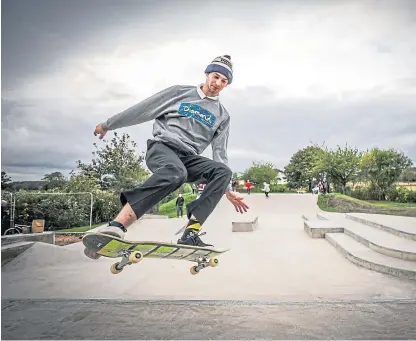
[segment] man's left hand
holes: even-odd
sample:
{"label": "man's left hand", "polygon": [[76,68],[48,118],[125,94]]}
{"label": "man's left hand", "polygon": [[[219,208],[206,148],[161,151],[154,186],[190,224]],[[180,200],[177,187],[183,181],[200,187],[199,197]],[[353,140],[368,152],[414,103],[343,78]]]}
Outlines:
{"label": "man's left hand", "polygon": [[245,212],[247,212],[248,207],[249,208],[247,204],[242,201],[244,198],[238,195],[236,192],[228,191],[226,194],[227,199],[233,204],[237,212],[239,212],[243,214],[243,210]]}

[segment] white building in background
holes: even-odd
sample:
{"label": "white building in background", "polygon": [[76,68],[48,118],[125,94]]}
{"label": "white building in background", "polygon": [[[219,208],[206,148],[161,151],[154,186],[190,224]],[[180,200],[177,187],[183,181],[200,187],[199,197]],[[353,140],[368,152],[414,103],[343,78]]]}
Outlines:
{"label": "white building in background", "polygon": [[283,171],[278,170],[277,180],[277,184],[287,184],[287,180],[285,175]]}

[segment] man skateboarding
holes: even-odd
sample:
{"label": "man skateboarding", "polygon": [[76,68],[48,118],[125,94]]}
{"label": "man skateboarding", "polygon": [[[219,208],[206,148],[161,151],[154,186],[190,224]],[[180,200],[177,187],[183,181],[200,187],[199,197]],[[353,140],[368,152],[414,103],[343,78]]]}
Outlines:
{"label": "man skateboarding", "polygon": [[[204,243],[198,235],[202,225],[213,211],[224,194],[234,206],[237,212],[247,212],[248,207],[237,193],[231,191],[230,180],[233,174],[228,165],[227,149],[230,124],[230,116],[219,100],[219,93],[233,81],[233,67],[230,55],[223,55],[214,59],[205,69],[206,81],[198,86],[176,85],[169,87],[99,124],[95,128],[94,135],[102,139],[108,131],[155,120],[153,127],[153,139],[147,141],[146,163],[153,174],[141,186],[121,192],[120,199],[123,207],[117,217],[106,226],[97,231],[113,235],[123,239],[126,228],[139,218],[149,209],[186,182],[195,182],[202,180],[207,184],[200,197],[187,205],[187,213],[188,223],[178,243],[197,246],[214,246]],[[212,144],[213,161],[200,155],[207,147]]]}

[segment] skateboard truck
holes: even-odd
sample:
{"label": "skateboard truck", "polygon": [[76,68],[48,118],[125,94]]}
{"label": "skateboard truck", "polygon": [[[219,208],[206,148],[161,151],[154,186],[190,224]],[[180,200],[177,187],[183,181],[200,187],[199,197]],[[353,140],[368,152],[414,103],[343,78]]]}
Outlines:
{"label": "skateboard truck", "polygon": [[195,275],[199,273],[199,271],[209,266],[214,267],[218,266],[219,260],[216,258],[209,258],[205,256],[204,257],[200,257],[197,261],[198,265],[190,267],[190,273],[193,275]]}
{"label": "skateboard truck", "polygon": [[143,258],[143,256],[141,252],[140,251],[136,251],[132,252],[126,250],[122,250],[121,252],[120,250],[120,255],[123,257],[121,261],[122,262],[117,262],[111,265],[110,269],[111,273],[116,274],[120,273],[123,269],[126,266],[131,264],[140,262]]}

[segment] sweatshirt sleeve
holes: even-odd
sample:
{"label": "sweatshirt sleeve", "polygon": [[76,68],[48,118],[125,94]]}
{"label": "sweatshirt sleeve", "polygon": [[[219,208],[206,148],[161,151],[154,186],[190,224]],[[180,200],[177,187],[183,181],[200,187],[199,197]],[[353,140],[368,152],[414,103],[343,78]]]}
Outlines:
{"label": "sweatshirt sleeve", "polygon": [[229,133],[230,123],[230,119],[228,116],[227,120],[222,123],[216,131],[212,142],[213,160],[224,163],[224,164],[228,165],[228,161],[227,150]]}
{"label": "sweatshirt sleeve", "polygon": [[[230,126],[230,117],[228,117],[226,121],[223,122],[214,134],[214,138],[212,142],[213,160],[219,162],[226,164],[228,167],[228,157],[227,153],[228,141]],[[231,191],[232,189],[231,183],[229,183],[226,191]]]}
{"label": "sweatshirt sleeve", "polygon": [[165,89],[148,98],[113,116],[103,123],[104,130],[114,130],[120,128],[138,124],[153,120],[162,115],[167,108],[175,102],[178,94],[178,86],[175,85]]}

